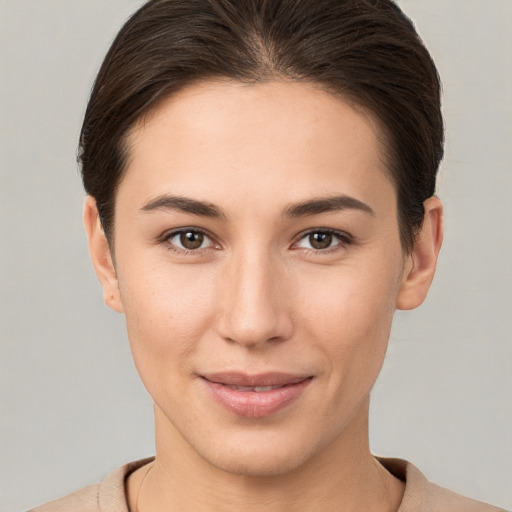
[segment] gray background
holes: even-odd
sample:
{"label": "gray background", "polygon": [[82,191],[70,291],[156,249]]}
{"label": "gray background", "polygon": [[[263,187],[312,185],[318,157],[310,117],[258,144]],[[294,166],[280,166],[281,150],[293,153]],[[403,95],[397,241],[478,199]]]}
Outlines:
{"label": "gray background", "polygon": [[[152,407],[131,363],[122,317],[107,309],[89,262],[81,221],[83,195],[75,161],[77,135],[91,83],[106,49],[120,25],[141,2],[131,0],[0,0],[0,322],[0,511],[24,510],[93,482],[121,464],[153,453]],[[437,276],[429,298],[418,311],[397,313],[387,361],[373,394],[371,440],[374,453],[409,458],[432,479],[459,492],[512,509],[512,168],[512,43],[512,2],[508,0],[403,0],[399,2],[414,20],[437,62],[444,82],[444,109],[447,127],[447,155],[442,167],[438,191],[446,206],[446,238]]]}

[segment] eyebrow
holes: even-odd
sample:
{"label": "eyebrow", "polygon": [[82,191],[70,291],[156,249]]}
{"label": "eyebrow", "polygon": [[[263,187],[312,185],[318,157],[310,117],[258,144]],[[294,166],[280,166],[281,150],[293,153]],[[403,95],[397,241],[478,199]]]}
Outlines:
{"label": "eyebrow", "polygon": [[[374,210],[367,204],[355,198],[345,195],[321,198],[316,198],[302,202],[289,205],[283,212],[285,217],[302,217],[311,216],[323,213],[347,210],[358,210],[375,216]],[[173,210],[200,216],[225,220],[227,217],[222,209],[210,203],[181,196],[161,195],[145,204],[140,210],[144,212],[151,212],[157,210]]]}
{"label": "eyebrow", "polygon": [[302,217],[315,215],[328,212],[347,210],[358,210],[375,216],[374,210],[367,204],[353,197],[344,195],[330,197],[317,198],[299,203],[293,204],[287,207],[284,212],[285,216],[292,217]]}
{"label": "eyebrow", "polygon": [[224,219],[227,217],[222,210],[213,204],[181,196],[161,195],[147,203],[140,210],[144,212],[149,212],[157,210],[170,210],[179,211],[205,217],[220,219]]}

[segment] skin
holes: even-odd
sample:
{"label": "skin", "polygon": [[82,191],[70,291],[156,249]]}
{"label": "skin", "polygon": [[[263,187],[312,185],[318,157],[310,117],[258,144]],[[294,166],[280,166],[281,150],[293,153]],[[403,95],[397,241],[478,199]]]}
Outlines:
{"label": "skin", "polygon": [[[368,444],[368,408],[370,391],[382,366],[395,309],[413,309],[423,302],[433,277],[442,238],[442,205],[436,197],[426,201],[425,221],[411,254],[405,254],[400,243],[395,189],[387,173],[378,125],[372,117],[312,85],[286,82],[245,85],[227,80],[194,85],[160,103],[128,136],[130,161],[117,193],[113,256],[99,223],[94,198],[87,199],[84,211],[91,255],[109,307],[125,314],[129,338],[137,370],[155,403],[156,461],[140,490],[146,467],[130,475],[127,485],[130,508],[140,511],[191,510],[397,511],[404,487],[371,456]],[[200,374],[229,370],[250,373],[276,371],[313,377],[303,394],[289,406],[265,418],[242,418],[217,405],[207,393]],[[354,198],[369,208],[347,207],[290,215],[293,205],[339,196]],[[177,196],[203,202],[221,211],[217,217],[154,204],[162,196]],[[201,247],[185,251],[173,229],[192,228],[206,232]],[[328,229],[327,248],[318,248],[310,234]]]}

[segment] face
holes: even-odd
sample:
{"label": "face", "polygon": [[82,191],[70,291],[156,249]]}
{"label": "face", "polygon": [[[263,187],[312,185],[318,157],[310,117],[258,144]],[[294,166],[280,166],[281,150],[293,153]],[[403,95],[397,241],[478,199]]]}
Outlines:
{"label": "face", "polygon": [[400,244],[395,190],[387,174],[377,126],[370,117],[337,98],[310,85],[280,82],[248,85],[225,81],[197,84],[166,100],[132,130],[129,139],[129,165],[117,192],[115,230],[115,271],[98,270],[113,309],[124,312],[136,367],[156,406],[157,436],[170,438],[211,465],[235,473],[268,475],[289,471],[333,448],[350,430],[350,425],[366,417],[367,398],[383,362],[394,310],[408,287],[414,259],[404,255]]}

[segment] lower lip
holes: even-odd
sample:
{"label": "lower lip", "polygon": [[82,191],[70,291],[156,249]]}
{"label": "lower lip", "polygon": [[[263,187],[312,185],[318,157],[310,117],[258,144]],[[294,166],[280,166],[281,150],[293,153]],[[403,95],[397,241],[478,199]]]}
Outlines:
{"label": "lower lip", "polygon": [[294,401],[299,398],[313,378],[308,378],[300,382],[288,385],[272,390],[259,392],[253,391],[242,391],[230,388],[224,385],[203,379],[212,394],[214,399],[227,410],[234,413],[239,416],[249,418],[262,418],[267,417],[275,413],[289,405]]}

